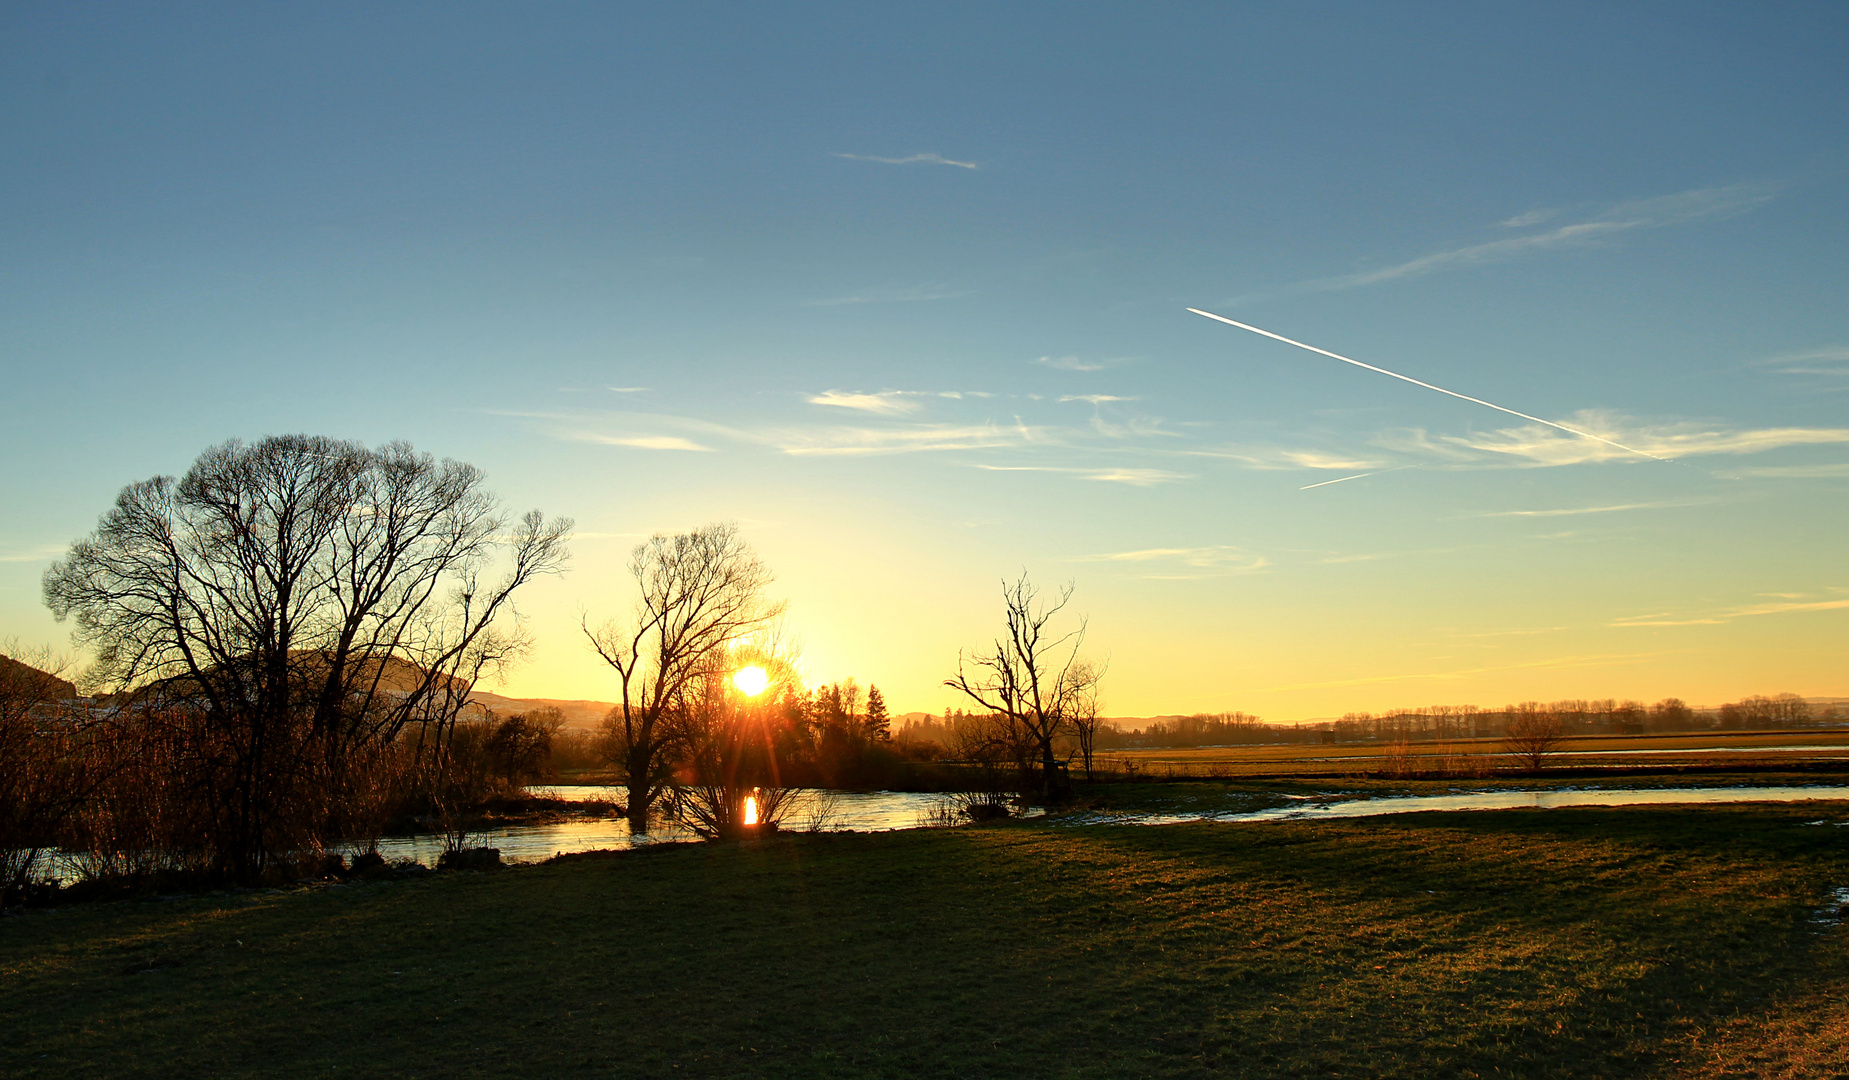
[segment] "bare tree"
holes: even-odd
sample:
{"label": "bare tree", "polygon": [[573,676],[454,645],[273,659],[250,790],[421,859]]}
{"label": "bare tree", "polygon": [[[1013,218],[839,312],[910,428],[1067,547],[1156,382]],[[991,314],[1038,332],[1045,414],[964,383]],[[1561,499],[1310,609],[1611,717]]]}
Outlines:
{"label": "bare tree", "polygon": [[634,615],[626,622],[609,621],[593,631],[586,621],[583,629],[595,650],[619,675],[622,700],[605,721],[627,792],[626,814],[632,831],[647,832],[649,811],[669,788],[677,755],[687,747],[687,726],[707,678],[724,668],[728,648],[772,624],[785,606],[767,601],[764,595],[773,575],[737,533],[736,526],[725,522],[671,537],[657,535],[635,549],[629,566],[640,591]]}
{"label": "bare tree", "polygon": [[294,435],[223,444],[206,451],[180,480],[162,476],[125,488],[91,536],[74,544],[44,575],[44,599],[57,617],[75,620],[75,639],[96,653],[95,678],[119,691],[134,691],[142,708],[202,718],[205,743],[195,748],[193,778],[217,872],[241,880],[254,879],[279,854],[325,841],[349,762],[366,746],[394,740],[412,724],[439,771],[445,737],[483,671],[517,653],[525,643],[510,607],[516,589],[563,566],[570,523],[531,512],[513,524],[499,511],[478,468],[417,453],[401,442],[371,450],[356,442]]}
{"label": "bare tree", "polygon": [[1076,740],[1082,764],[1088,781],[1094,779],[1094,750],[1096,734],[1100,723],[1097,686],[1104,672],[1103,664],[1082,660],[1071,664],[1064,676],[1070,686],[1061,694],[1066,703],[1067,717]]}
{"label": "bare tree", "polygon": [[1521,759],[1529,771],[1538,771],[1542,766],[1544,757],[1555,750],[1566,736],[1561,716],[1550,709],[1531,702],[1518,706],[1512,706],[1508,711],[1509,718],[1503,742],[1508,752]]}
{"label": "bare tree", "polygon": [[1062,795],[1061,766],[1054,749],[1057,738],[1071,727],[1072,716],[1097,683],[1102,671],[1077,659],[1088,626],[1083,618],[1075,628],[1060,633],[1052,624],[1071,599],[1073,588],[1069,583],[1050,604],[1038,603],[1038,592],[1024,573],[1016,583],[1003,583],[1005,630],[989,651],[959,655],[958,674],[944,685],[960,691],[987,711],[1005,719],[1039,763],[1038,791],[1043,798],[1053,799]]}

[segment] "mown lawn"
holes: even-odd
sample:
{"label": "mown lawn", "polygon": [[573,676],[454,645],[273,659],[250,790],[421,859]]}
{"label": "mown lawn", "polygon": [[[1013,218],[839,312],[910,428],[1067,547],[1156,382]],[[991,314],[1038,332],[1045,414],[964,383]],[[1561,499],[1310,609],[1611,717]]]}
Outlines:
{"label": "mown lawn", "polygon": [[754,845],[669,847],[507,871],[343,887],[71,908],[0,920],[0,1076],[425,1076],[1126,1077],[1849,1076],[1849,929],[1817,915],[1849,880],[1849,824],[1842,803],[1766,807],[1586,809],[1414,815],[1310,824],[1066,828],[1047,823],[874,835],[802,836]]}

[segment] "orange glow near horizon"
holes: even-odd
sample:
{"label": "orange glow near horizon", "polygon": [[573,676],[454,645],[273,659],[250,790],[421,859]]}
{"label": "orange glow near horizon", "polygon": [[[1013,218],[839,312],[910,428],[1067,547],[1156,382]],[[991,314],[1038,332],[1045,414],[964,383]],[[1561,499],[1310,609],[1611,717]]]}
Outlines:
{"label": "orange glow near horizon", "polygon": [[758,809],[755,796],[747,796],[744,805],[744,815],[743,824],[747,826],[754,826],[758,824]]}

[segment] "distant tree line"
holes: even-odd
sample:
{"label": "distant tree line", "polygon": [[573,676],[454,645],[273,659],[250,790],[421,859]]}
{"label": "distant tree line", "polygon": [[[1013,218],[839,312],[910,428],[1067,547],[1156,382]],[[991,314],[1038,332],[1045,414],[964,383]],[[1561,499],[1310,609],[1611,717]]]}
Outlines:
{"label": "distant tree line", "polygon": [[1139,728],[1107,722],[1097,733],[1098,746],[1111,749],[1267,744],[1422,741],[1507,737],[1512,726],[1530,722],[1537,714],[1557,722],[1564,736],[1646,734],[1716,730],[1777,730],[1838,725],[1849,721],[1849,710],[1841,705],[1814,707],[1796,694],[1784,693],[1769,697],[1753,696],[1712,709],[1696,710],[1677,698],[1666,698],[1650,706],[1638,701],[1611,699],[1573,699],[1544,703],[1532,701],[1488,709],[1469,704],[1396,709],[1379,713],[1353,712],[1335,720],[1271,725],[1250,714],[1237,712],[1158,718]]}

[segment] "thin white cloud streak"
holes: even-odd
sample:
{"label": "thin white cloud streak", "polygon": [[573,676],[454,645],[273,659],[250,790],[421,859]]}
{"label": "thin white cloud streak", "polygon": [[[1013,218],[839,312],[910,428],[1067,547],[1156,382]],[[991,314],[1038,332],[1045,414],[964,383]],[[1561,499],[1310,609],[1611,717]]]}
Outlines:
{"label": "thin white cloud streak", "polygon": [[1038,472],[1068,474],[1095,481],[1121,483],[1136,486],[1146,486],[1192,479],[1192,475],[1151,468],[1113,467],[1012,466],[977,464],[975,468],[996,472]]}
{"label": "thin white cloud streak", "polygon": [[[1579,427],[1621,435],[1628,445],[1638,447],[1654,457],[1679,459],[1708,456],[1741,456],[1792,447],[1849,444],[1849,428],[1787,428],[1737,429],[1686,421],[1645,425],[1623,415],[1600,410],[1583,410],[1572,417]],[[1496,460],[1522,467],[1545,467],[1629,460],[1627,455],[1583,439],[1566,438],[1545,427],[1522,426],[1459,436],[1432,436],[1422,429],[1385,433],[1374,440],[1381,448],[1445,459],[1462,464]]]}
{"label": "thin white cloud streak", "polygon": [[884,391],[876,393],[861,393],[833,390],[809,396],[806,400],[811,404],[862,411],[880,414],[899,415],[916,411],[919,406],[916,401],[906,400],[908,395],[899,391]]}
{"label": "thin white cloud streak", "polygon": [[848,428],[844,427],[766,432],[761,439],[789,455],[855,455],[986,449],[1017,446],[1042,441],[1045,430],[1018,423],[1011,428],[994,425],[916,425],[892,428]]}
{"label": "thin white cloud streak", "polygon": [[1107,366],[1103,361],[1086,361],[1074,356],[1055,357],[1043,356],[1036,359],[1034,363],[1058,370],[1085,372],[1094,372],[1102,370]]}
{"label": "thin white cloud streak", "polygon": [[1258,446],[1235,446],[1178,451],[1182,456],[1203,457],[1238,461],[1259,470],[1272,471],[1311,469],[1331,471],[1348,470],[1384,471],[1390,463],[1372,459],[1356,458],[1317,451]]}
{"label": "thin white cloud streak", "polygon": [[1192,569],[1224,573],[1251,572],[1263,569],[1271,565],[1265,557],[1231,545],[1215,545],[1196,547],[1156,548],[1104,553],[1080,557],[1072,561],[1142,564],[1170,564]]}
{"label": "thin white cloud streak", "polygon": [[1187,308],[1190,312],[1315,353],[1433,391],[1553,428],[1635,454],[1667,461],[1655,454],[1634,448],[1607,438],[1525,413],[1454,391],[1291,339],[1269,331],[1195,308]]}
{"label": "thin white cloud streak", "polygon": [[643,387],[620,387],[610,386],[605,388],[611,392],[622,394],[630,394],[647,392],[649,388]]}
{"label": "thin white cloud streak", "polygon": [[588,442],[596,444],[654,450],[713,452],[713,448],[699,444],[680,436],[655,435],[615,436],[581,432],[566,436],[574,441]]}
{"label": "thin white cloud streak", "polygon": [[1542,223],[1558,216],[1561,210],[1544,208],[1529,211],[1504,220],[1497,224],[1507,228],[1526,228]]}
{"label": "thin white cloud streak", "polygon": [[[1239,303],[1268,295],[1348,289],[1418,276],[1452,268],[1491,264],[1561,248],[1585,246],[1629,233],[1739,215],[1750,211],[1776,197],[1779,185],[1767,183],[1747,183],[1700,189],[1617,204],[1588,220],[1559,226],[1541,233],[1486,242],[1434,253],[1375,270],[1314,280],[1273,292],[1238,298]],[[1550,219],[1555,215],[1533,210],[1500,223],[1506,227],[1527,227]]]}
{"label": "thin white cloud streak", "polygon": [[873,155],[863,155],[848,153],[837,153],[832,156],[849,160],[896,165],[923,164],[939,164],[973,170],[980,169],[979,163],[949,159],[933,152],[929,152],[900,157],[888,157]]}
{"label": "thin white cloud streak", "polygon": [[1094,405],[1112,402],[1126,402],[1140,400],[1134,396],[1121,396],[1105,394],[1090,394],[1086,395],[1065,395],[1056,399],[1057,403],[1082,402]]}
{"label": "thin white cloud streak", "polygon": [[[1837,346],[1780,355],[1760,362],[1759,366],[1774,366],[1779,374],[1837,378],[1849,376],[1849,346]],[[1820,363],[1826,364],[1839,364],[1843,366],[1814,366]]]}
{"label": "thin white cloud streak", "polygon": [[927,284],[912,286],[897,286],[871,289],[845,296],[809,301],[802,306],[815,307],[824,307],[865,304],[922,302],[955,298],[971,295],[973,290],[957,288],[942,284]]}
{"label": "thin white cloud streak", "polygon": [[1762,616],[1842,610],[1849,610],[1849,599],[1829,599],[1825,600],[1789,600],[1740,606],[1712,613],[1683,615],[1667,612],[1619,618],[1608,625],[1617,628],[1667,627],[1723,625],[1738,619]]}
{"label": "thin white cloud streak", "polygon": [[1587,507],[1540,510],[1517,510],[1480,513],[1471,516],[1485,518],[1545,518],[1599,514],[1649,509],[1679,508],[1700,505],[1699,503],[1684,501],[1650,502]]}

